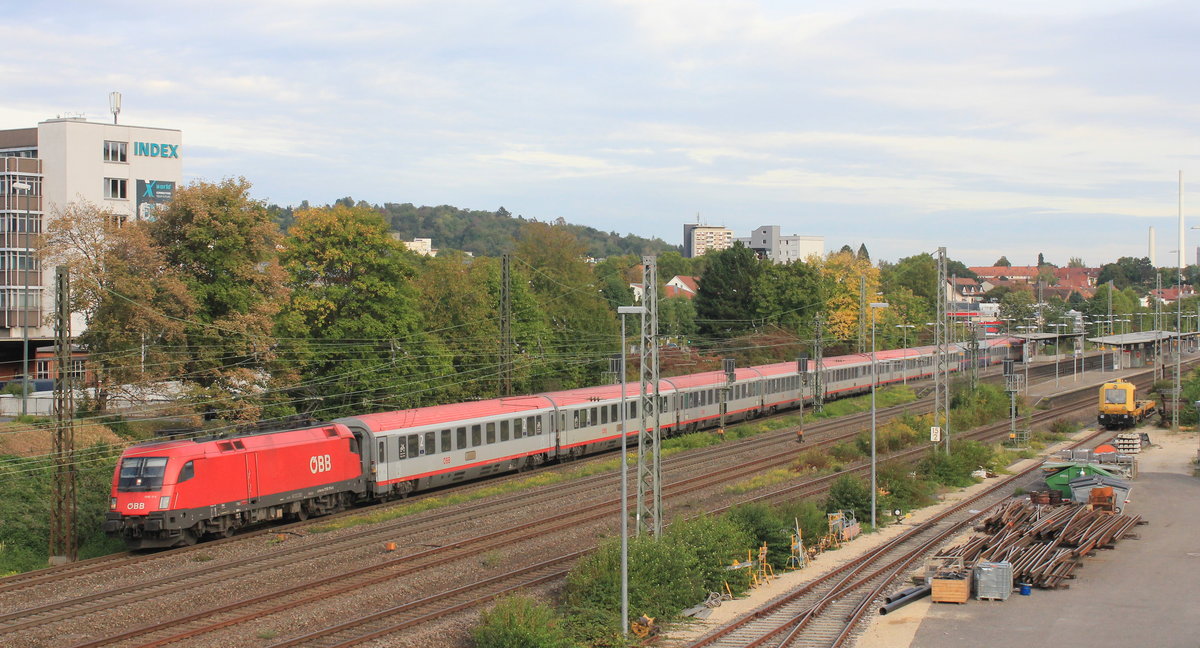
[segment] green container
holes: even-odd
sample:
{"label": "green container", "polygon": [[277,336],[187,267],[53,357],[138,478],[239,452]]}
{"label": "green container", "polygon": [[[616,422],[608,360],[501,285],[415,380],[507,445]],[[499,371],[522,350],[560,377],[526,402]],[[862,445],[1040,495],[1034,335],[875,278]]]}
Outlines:
{"label": "green container", "polygon": [[1063,494],[1064,499],[1068,500],[1072,499],[1072,490],[1068,484],[1071,480],[1084,475],[1099,475],[1112,478],[1117,478],[1117,476],[1093,464],[1077,463],[1067,467],[1046,478],[1047,487],[1057,490]]}

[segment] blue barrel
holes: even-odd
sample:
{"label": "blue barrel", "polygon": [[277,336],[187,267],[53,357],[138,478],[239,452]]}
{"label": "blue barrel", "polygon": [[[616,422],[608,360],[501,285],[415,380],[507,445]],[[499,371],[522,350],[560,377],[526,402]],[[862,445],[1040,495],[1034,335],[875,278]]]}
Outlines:
{"label": "blue barrel", "polygon": [[1028,596],[1031,594],[1032,588],[1031,584],[1027,583],[1019,583],[1019,594],[1023,596]]}

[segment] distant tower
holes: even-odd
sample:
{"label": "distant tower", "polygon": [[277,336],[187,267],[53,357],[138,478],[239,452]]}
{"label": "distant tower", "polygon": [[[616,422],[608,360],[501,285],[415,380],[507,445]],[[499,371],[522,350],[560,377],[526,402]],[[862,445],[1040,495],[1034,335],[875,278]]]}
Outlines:
{"label": "distant tower", "polygon": [[1156,254],[1155,250],[1156,246],[1155,231],[1154,226],[1149,226],[1148,249],[1148,257],[1152,267],[1157,267],[1156,260]]}
{"label": "distant tower", "polygon": [[114,91],[109,93],[110,111],[113,116],[115,126],[118,122],[118,116],[121,110],[121,92]]}

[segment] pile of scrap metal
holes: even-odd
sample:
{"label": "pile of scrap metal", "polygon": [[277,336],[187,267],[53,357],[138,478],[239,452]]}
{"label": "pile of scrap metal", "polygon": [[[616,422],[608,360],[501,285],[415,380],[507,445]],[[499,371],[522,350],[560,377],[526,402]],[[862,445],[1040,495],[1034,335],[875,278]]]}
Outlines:
{"label": "pile of scrap metal", "polygon": [[980,561],[1011,563],[1014,580],[1041,588],[1067,587],[1062,581],[1075,577],[1071,574],[1082,558],[1101,548],[1111,548],[1119,539],[1137,536],[1131,533],[1133,527],[1144,523],[1139,516],[1131,516],[1096,510],[1082,504],[1066,503],[1055,506],[1041,506],[1026,500],[1016,500],[1000,507],[986,518],[976,530],[986,532],[990,535],[972,537],[963,544],[942,552],[946,555],[961,556],[966,564],[974,564]]}
{"label": "pile of scrap metal", "polygon": [[1052,474],[1063,468],[1073,465],[1093,465],[1099,467],[1111,476],[1127,479],[1134,479],[1137,475],[1137,457],[1132,454],[1119,452],[1111,445],[1103,445],[1094,450],[1084,449],[1066,449],[1053,454],[1043,463],[1042,471]]}

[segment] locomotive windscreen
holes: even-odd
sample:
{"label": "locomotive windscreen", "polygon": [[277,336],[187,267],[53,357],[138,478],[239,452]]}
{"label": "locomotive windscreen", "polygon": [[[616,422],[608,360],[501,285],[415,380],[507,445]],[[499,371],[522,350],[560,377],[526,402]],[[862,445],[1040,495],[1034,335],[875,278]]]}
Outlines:
{"label": "locomotive windscreen", "polygon": [[116,489],[122,492],[145,491],[152,491],[161,489],[168,459],[164,457],[131,457],[123,459]]}

